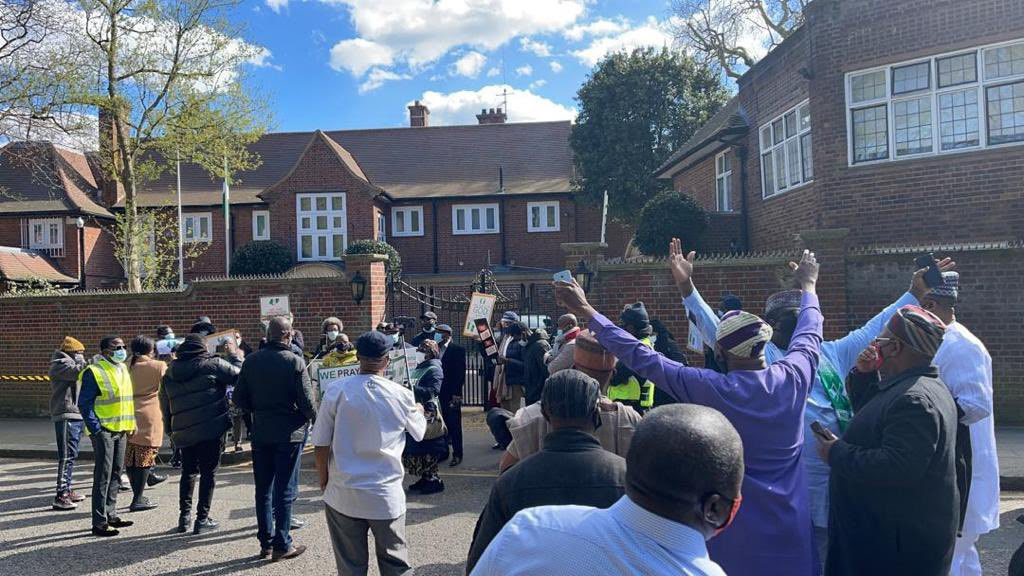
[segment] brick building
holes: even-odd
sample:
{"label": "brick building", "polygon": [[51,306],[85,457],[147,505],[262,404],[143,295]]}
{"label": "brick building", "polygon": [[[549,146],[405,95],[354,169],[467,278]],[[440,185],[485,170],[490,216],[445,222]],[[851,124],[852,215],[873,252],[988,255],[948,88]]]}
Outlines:
{"label": "brick building", "polygon": [[805,10],[806,23],[742,76],[737,95],[656,172],[659,177],[673,180],[674,188],[692,195],[713,214],[713,248],[759,250],[789,248],[796,233],[812,229],[850,229],[848,241],[852,247],[884,244],[895,246],[1020,240],[1024,235],[1024,62],[1024,3],[1010,0],[985,0],[967,3],[944,0],[907,0],[896,4],[882,0],[814,0]]}
{"label": "brick building", "polygon": [[[558,269],[563,261],[560,243],[601,240],[602,215],[599,207],[577,205],[570,188],[573,175],[569,122],[506,123],[501,109],[481,112],[478,125],[430,127],[428,108],[418,103],[410,107],[409,128],[269,133],[250,147],[261,158],[259,167],[233,176],[230,188],[230,234],[225,238],[221,178],[213,178],[197,165],[182,163],[181,172],[184,242],[208,244],[201,255],[185,262],[185,279],[225,274],[227,256],[252,241],[272,240],[288,248],[294,263],[343,261],[346,247],[354,240],[383,238],[399,250],[405,274],[475,273],[487,265],[500,270]],[[89,216],[85,231],[87,288],[120,283],[123,275],[106,238],[106,253],[99,254],[103,224],[124,207],[123,193],[105,189],[89,157],[42,143],[8,145],[6,153],[30,146],[54,157],[54,175],[39,175],[37,169],[0,165],[0,184],[14,193],[0,200],[0,245],[44,251],[64,274],[77,278],[78,266],[74,221],[78,215]],[[137,201],[141,209],[175,209],[177,174],[172,168],[141,189]],[[616,226],[609,232],[615,252],[623,252],[628,238]],[[37,243],[33,230],[44,233],[53,222],[62,232]]]}

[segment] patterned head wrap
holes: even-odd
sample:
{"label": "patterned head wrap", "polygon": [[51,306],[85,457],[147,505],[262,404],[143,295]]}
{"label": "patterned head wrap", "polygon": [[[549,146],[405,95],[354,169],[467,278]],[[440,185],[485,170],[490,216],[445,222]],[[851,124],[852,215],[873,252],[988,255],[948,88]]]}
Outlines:
{"label": "patterned head wrap", "polygon": [[888,326],[890,332],[910,347],[928,358],[933,358],[942,342],[945,329],[945,324],[933,314],[917,306],[909,305],[900,308],[890,320]]}
{"label": "patterned head wrap", "polygon": [[716,335],[717,342],[723,350],[736,356],[754,358],[761,356],[765,345],[771,340],[773,333],[772,327],[756,315],[743,311],[730,311],[723,316]]}
{"label": "patterned head wrap", "polygon": [[959,282],[959,273],[954,271],[942,272],[943,283],[933,288],[928,292],[928,296],[950,299],[954,301],[958,300]]}
{"label": "patterned head wrap", "polygon": [[768,297],[765,306],[765,316],[769,318],[778,312],[787,309],[799,310],[801,306],[802,296],[802,291],[794,289],[775,293]]}

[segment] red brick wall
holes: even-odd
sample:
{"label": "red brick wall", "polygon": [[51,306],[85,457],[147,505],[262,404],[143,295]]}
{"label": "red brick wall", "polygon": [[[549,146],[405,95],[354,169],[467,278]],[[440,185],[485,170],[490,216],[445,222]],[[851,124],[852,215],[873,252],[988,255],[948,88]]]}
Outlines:
{"label": "red brick wall", "polygon": [[[417,274],[432,273],[434,269],[433,255],[434,245],[433,203],[442,201],[420,200],[396,202],[386,210],[387,220],[387,242],[397,249],[402,259],[402,269],[404,274]],[[400,207],[420,207],[423,213],[422,236],[394,236],[392,209]],[[438,251],[442,250],[439,244]]]}
{"label": "red brick wall", "polygon": [[[574,242],[596,242],[600,240],[601,231],[602,209],[600,205],[577,202],[576,215],[576,234]],[[608,246],[606,254],[608,258],[618,258],[624,256],[634,234],[633,228],[610,218],[606,226],[605,242]]]}

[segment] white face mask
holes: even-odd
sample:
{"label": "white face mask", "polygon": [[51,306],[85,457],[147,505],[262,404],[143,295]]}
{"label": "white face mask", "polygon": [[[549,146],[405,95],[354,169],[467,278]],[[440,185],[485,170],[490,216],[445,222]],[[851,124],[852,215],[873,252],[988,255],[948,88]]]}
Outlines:
{"label": "white face mask", "polygon": [[241,345],[243,341],[241,337],[240,337],[236,339],[236,345],[240,346]]}
{"label": "white face mask", "polygon": [[175,335],[173,333],[169,333],[163,338],[166,340],[173,340],[175,339]]}
{"label": "white face mask", "polygon": [[649,337],[652,344],[656,343],[657,339],[657,335],[655,334],[653,334]]}
{"label": "white face mask", "polygon": [[340,333],[338,331],[332,330],[333,331],[328,331],[326,334],[327,339],[332,342],[336,340],[338,337]]}

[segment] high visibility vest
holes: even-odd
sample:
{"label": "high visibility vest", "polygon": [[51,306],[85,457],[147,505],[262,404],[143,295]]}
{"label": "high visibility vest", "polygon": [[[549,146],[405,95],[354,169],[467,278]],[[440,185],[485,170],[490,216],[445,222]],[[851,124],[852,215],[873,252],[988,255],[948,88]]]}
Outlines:
{"label": "high visibility vest", "polygon": [[102,359],[91,365],[86,367],[79,376],[78,383],[81,387],[82,377],[86,371],[91,371],[99,389],[99,396],[95,399],[94,411],[102,426],[108,430],[115,432],[128,432],[136,429],[135,412],[133,397],[133,386],[128,368],[123,364],[118,364]]}
{"label": "high visibility vest", "polygon": [[[610,386],[608,390],[608,398],[613,401],[618,401],[628,405],[645,409],[653,407],[654,401],[654,384],[648,380],[641,382],[636,376],[632,376],[623,384]],[[653,349],[653,345],[648,336],[640,340],[641,344]]]}

